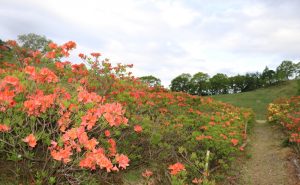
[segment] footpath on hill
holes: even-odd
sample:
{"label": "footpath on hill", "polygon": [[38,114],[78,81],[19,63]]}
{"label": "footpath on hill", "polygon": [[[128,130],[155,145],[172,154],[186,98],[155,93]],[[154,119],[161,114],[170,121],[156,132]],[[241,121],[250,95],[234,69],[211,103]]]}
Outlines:
{"label": "footpath on hill", "polygon": [[247,160],[242,168],[241,175],[242,173],[241,181],[243,181],[239,184],[248,185],[300,185],[300,180],[296,175],[296,171],[292,162],[291,161],[293,152],[291,148],[282,146],[282,142],[284,137],[283,133],[277,127],[269,125],[265,120],[257,120],[252,132],[249,143],[249,155],[250,159]]}

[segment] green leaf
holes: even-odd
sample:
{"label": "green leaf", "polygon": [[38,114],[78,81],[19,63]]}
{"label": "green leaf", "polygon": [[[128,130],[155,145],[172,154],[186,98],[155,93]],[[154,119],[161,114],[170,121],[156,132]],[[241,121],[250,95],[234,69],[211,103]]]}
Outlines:
{"label": "green leaf", "polygon": [[155,145],[157,145],[161,140],[161,135],[156,133],[157,134],[153,134],[151,138],[151,143]]}

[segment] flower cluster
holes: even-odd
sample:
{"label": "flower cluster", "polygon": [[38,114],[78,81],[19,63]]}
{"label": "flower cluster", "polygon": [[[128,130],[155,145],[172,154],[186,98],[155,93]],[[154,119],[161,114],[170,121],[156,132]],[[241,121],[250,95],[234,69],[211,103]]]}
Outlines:
{"label": "flower cluster", "polygon": [[32,134],[29,135],[25,138],[22,140],[27,143],[28,143],[29,146],[33,148],[36,146],[37,142],[36,137]]}
{"label": "flower cluster", "polygon": [[8,126],[4,124],[0,124],[0,132],[8,132],[11,128]]}
{"label": "flower cluster", "polygon": [[185,170],[185,167],[182,163],[178,162],[174,164],[169,166],[168,169],[170,170],[170,174],[172,175],[176,175],[181,171]]}
{"label": "flower cluster", "polygon": [[14,99],[16,95],[22,92],[23,88],[19,81],[19,79],[15,77],[11,76],[6,76],[5,78],[0,81],[0,112],[5,112],[8,108],[13,107],[16,103]]}
{"label": "flower cluster", "polygon": [[289,141],[295,143],[300,143],[300,114],[299,110],[300,106],[300,96],[295,96],[297,97],[292,97],[288,99],[280,99],[268,105],[268,121],[281,124],[287,131],[289,134]]}
{"label": "flower cluster", "polygon": [[78,102],[81,102],[85,104],[90,103],[103,103],[105,99],[102,97],[98,95],[94,92],[89,93],[89,92],[81,87],[79,87],[78,90],[79,91],[78,94]]}
{"label": "flower cluster", "polygon": [[48,47],[49,47],[50,50],[45,54],[45,58],[52,59],[56,59],[54,58],[65,56],[63,57],[68,57],[70,55],[69,52],[71,50],[75,48],[76,48],[76,43],[72,41],[70,41],[66,43],[61,46],[56,45],[58,44],[53,43],[49,43]]}
{"label": "flower cluster", "polygon": [[30,75],[30,79],[34,80],[39,83],[55,83],[59,81],[57,76],[52,71],[47,68],[43,68],[38,72],[37,73],[35,67],[31,66],[26,66],[24,70],[26,74]]}
{"label": "flower cluster", "polygon": [[35,94],[27,96],[27,100],[24,103],[24,108],[28,115],[38,116],[42,113],[45,113],[49,108],[53,106],[55,102],[56,94],[54,94],[44,95],[44,92],[41,90],[37,90]]}

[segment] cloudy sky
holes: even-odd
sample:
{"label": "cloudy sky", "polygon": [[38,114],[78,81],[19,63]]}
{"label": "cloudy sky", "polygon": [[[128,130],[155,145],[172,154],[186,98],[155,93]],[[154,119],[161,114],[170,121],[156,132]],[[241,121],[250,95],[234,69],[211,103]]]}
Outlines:
{"label": "cloudy sky", "polygon": [[[70,40],[75,41],[78,45],[76,53],[84,51],[88,53],[96,51],[101,52],[104,57],[110,58],[113,63],[135,64],[133,71],[135,76],[153,75],[161,79],[164,85],[168,86],[173,78],[183,73],[193,74],[200,71],[213,75],[219,72],[229,75],[242,74],[247,72],[262,71],[266,65],[273,69],[286,59],[296,62],[300,62],[300,0],[294,0],[165,0],[39,0],[0,0],[0,36],[1,40],[16,39],[19,34],[36,33],[44,36],[60,44]],[[80,62],[75,59],[71,62]]]}

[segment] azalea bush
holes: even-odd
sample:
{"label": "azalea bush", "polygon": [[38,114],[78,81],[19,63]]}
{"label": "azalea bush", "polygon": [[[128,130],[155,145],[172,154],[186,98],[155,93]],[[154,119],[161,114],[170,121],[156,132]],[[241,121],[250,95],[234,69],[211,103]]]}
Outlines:
{"label": "azalea bush", "polygon": [[[19,182],[42,184],[54,184],[67,183],[71,184],[86,183],[122,183],[128,173],[143,171],[139,176],[145,183],[164,184],[181,184],[185,183],[204,184],[212,183],[216,169],[227,169],[229,164],[238,153],[244,150],[243,146],[247,136],[248,125],[253,119],[253,111],[246,109],[242,109],[204,97],[189,95],[185,93],[172,92],[159,86],[149,87],[126,70],[133,66],[118,64],[114,67],[107,59],[101,60],[101,53],[79,54],[79,60],[83,63],[77,64],[66,61],[70,51],[76,47],[75,43],[71,41],[60,46],[54,43],[48,45],[45,53],[30,50],[20,47],[13,41],[8,41],[1,46],[0,60],[0,152],[3,160],[12,161],[14,165],[13,170]],[[209,150],[210,156],[206,157]]]}
{"label": "azalea bush", "polygon": [[[69,51],[76,46],[74,42],[69,42],[61,46],[51,43],[45,56],[38,52],[26,51],[20,55],[23,49],[18,47],[12,40],[8,45],[13,58],[18,55],[19,59],[2,62],[0,87],[1,107],[0,117],[2,121],[0,125],[2,134],[1,143],[1,151],[7,154],[7,159],[17,162],[20,175],[31,178],[27,180],[42,184],[65,182],[78,183],[83,180],[76,176],[78,169],[87,169],[91,170],[102,169],[103,173],[122,170],[128,166],[130,159],[125,155],[117,152],[117,146],[113,134],[123,127],[127,127],[128,119],[124,116],[125,111],[119,102],[107,102],[104,97],[87,90],[85,83],[87,83],[85,79],[88,75],[88,71],[84,65],[72,65],[68,62],[57,61],[61,56],[68,56]],[[33,171],[27,169],[37,169]]]}
{"label": "azalea bush", "polygon": [[268,105],[268,121],[275,124],[279,124],[283,126],[284,130],[287,134],[288,136],[288,140],[295,148],[299,153],[300,151],[300,99],[299,95],[294,97],[288,98],[276,100],[276,101]]}

